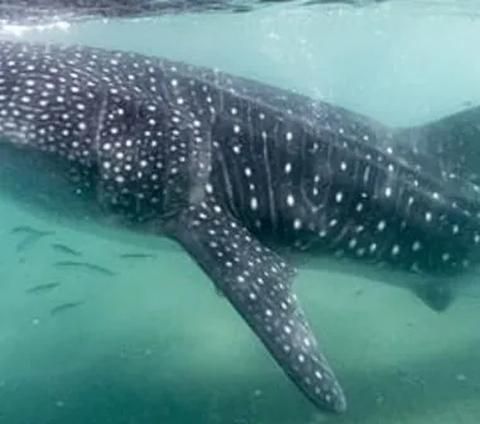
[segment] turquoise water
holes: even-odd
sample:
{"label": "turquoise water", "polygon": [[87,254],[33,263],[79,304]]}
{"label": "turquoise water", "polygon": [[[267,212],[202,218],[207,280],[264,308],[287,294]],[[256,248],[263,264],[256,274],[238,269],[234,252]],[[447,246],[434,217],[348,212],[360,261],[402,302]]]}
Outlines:
{"label": "turquoise water", "polygon": [[[477,423],[480,415],[480,337],[478,333],[480,291],[474,287],[462,295],[448,312],[436,315],[408,292],[353,277],[347,279],[310,264],[302,268],[296,283],[299,296],[347,394],[350,408],[345,417],[320,416],[278,369],[258,341],[187,255],[167,240],[146,239],[127,234],[91,233],[58,225],[54,217],[47,221],[16,205],[2,201],[0,205],[0,421],[11,424],[56,423],[197,423],[300,424],[327,423],[435,424]],[[392,124],[414,124],[480,103],[479,67],[480,21],[472,4],[394,2],[369,7],[327,6],[304,8],[284,4],[248,14],[181,15],[131,21],[90,22],[22,34],[27,39],[58,41],[132,50],[212,66],[323,98]],[[113,277],[91,269],[57,267],[54,262],[75,259],[52,247],[56,242],[82,252],[86,260],[114,271]],[[22,225],[51,233],[25,245],[25,235],[11,230]],[[26,293],[34,285],[60,283],[53,291]],[[82,304],[51,316],[51,309],[68,302]],[[126,253],[145,253],[156,257],[121,258]]]}

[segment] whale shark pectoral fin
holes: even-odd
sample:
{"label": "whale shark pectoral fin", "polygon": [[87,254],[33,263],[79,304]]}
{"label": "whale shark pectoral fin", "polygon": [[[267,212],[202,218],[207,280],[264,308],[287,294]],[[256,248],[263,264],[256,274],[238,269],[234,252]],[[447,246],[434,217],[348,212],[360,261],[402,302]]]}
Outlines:
{"label": "whale shark pectoral fin", "polygon": [[206,273],[258,336],[283,370],[302,392],[320,409],[326,412],[343,412],[346,408],[346,401],[342,390],[325,357],[318,352],[317,344],[305,317],[291,288],[295,271],[277,255],[251,236],[249,232],[213,202],[203,203],[192,206],[177,218],[170,233],[189,253]]}
{"label": "whale shark pectoral fin", "polygon": [[414,291],[417,296],[428,306],[432,309],[438,312],[443,312],[451,305],[454,300],[454,292],[448,281],[428,280],[423,284],[415,286]]}

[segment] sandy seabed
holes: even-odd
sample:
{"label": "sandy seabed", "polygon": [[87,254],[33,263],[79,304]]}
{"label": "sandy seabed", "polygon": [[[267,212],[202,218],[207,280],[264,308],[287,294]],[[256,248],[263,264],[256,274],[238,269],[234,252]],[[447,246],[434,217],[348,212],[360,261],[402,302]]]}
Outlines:
{"label": "sandy seabed", "polygon": [[[186,254],[167,240],[137,239],[128,235],[111,239],[39,220],[9,204],[1,203],[0,208],[0,391],[0,421],[11,424],[52,423],[199,423],[260,423],[264,424],[335,423],[399,424],[448,423],[476,424],[480,415],[480,338],[478,334],[479,299],[472,290],[460,296],[451,309],[442,314],[434,313],[407,291],[355,278],[349,278],[310,267],[302,269],[296,283],[297,292],[310,318],[312,325],[348,396],[349,410],[343,417],[320,416],[283,375],[251,332]],[[23,234],[11,230],[19,226],[29,226],[38,230],[55,232],[28,244],[22,243]],[[114,272],[114,277],[88,268],[55,266],[61,260],[84,261],[102,266]],[[52,244],[62,244],[83,253],[80,259],[53,248]],[[53,289],[35,293],[25,292],[32,287],[53,282],[61,283]],[[52,314],[51,309],[66,303],[80,305]],[[147,257],[124,258],[120,255],[133,253]]]}

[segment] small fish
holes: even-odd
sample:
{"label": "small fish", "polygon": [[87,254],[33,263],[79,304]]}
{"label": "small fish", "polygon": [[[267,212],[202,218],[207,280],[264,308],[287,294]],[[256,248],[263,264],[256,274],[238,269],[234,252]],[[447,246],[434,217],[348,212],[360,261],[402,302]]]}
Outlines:
{"label": "small fish", "polygon": [[152,254],[144,253],[125,253],[118,256],[123,259],[145,259],[149,258],[153,259],[157,257],[156,256]]}
{"label": "small fish", "polygon": [[38,230],[33,227],[27,225],[24,225],[20,226],[13,227],[10,232],[13,234],[23,233],[41,235],[47,235],[55,233],[52,231],[46,231]]}
{"label": "small fish", "polygon": [[26,289],[26,293],[33,294],[37,294],[47,292],[52,290],[60,285],[60,282],[51,282],[53,283],[48,283],[36,285]]}
{"label": "small fish", "polygon": [[16,250],[18,252],[22,252],[26,250],[27,248],[32,246],[40,239],[49,235],[53,234],[53,232],[37,232],[35,233],[31,233],[18,243]]}
{"label": "small fish", "polygon": [[51,245],[53,249],[62,253],[74,256],[82,256],[82,253],[66,245],[59,243],[52,243]]}
{"label": "small fish", "polygon": [[50,310],[50,314],[53,316],[68,310],[72,309],[86,303],[83,301],[79,302],[67,302],[59,305],[55,307]]}
{"label": "small fish", "polygon": [[98,272],[104,275],[111,276],[115,276],[116,274],[115,272],[107,268],[95,264],[87,263],[89,262],[69,261],[57,261],[54,265],[58,267],[75,267],[84,268]]}
{"label": "small fish", "polygon": [[365,290],[363,288],[359,288],[361,289],[356,290],[354,294],[357,297],[363,295]]}

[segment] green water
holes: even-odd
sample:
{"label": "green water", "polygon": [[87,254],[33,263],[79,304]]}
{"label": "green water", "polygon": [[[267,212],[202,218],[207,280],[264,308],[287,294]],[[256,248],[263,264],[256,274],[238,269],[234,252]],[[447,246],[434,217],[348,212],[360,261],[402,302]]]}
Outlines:
{"label": "green water", "polygon": [[[2,201],[0,211],[0,422],[11,424],[91,424],[216,423],[261,424],[340,423],[377,424],[477,424],[480,418],[480,336],[478,332],[480,296],[473,290],[463,294],[446,314],[435,314],[407,292],[352,277],[348,278],[311,266],[302,268],[296,283],[299,296],[348,396],[349,412],[341,417],[323,417],[305,400],[279,370],[255,337],[187,255],[166,240],[141,239],[128,235],[91,234],[41,219],[17,206]],[[342,7],[297,8],[281,6],[242,15],[190,15],[133,21],[77,24],[69,28],[26,33],[27,39],[79,42],[97,46],[121,48],[204,64],[298,90],[351,108],[390,123],[417,123],[480,102],[479,70],[480,23],[475,10],[428,5],[416,6],[400,2],[361,9]],[[79,260],[52,248],[52,243],[61,243],[82,252],[85,260],[115,271],[115,276],[102,275],[94,270],[56,267],[56,260]],[[10,230],[25,225],[53,233],[19,249],[23,236]],[[61,282],[53,291],[35,294],[25,292],[34,285]],[[80,306],[52,315],[51,309],[67,302],[82,302]],[[149,253],[157,258],[121,258],[124,253]]]}

